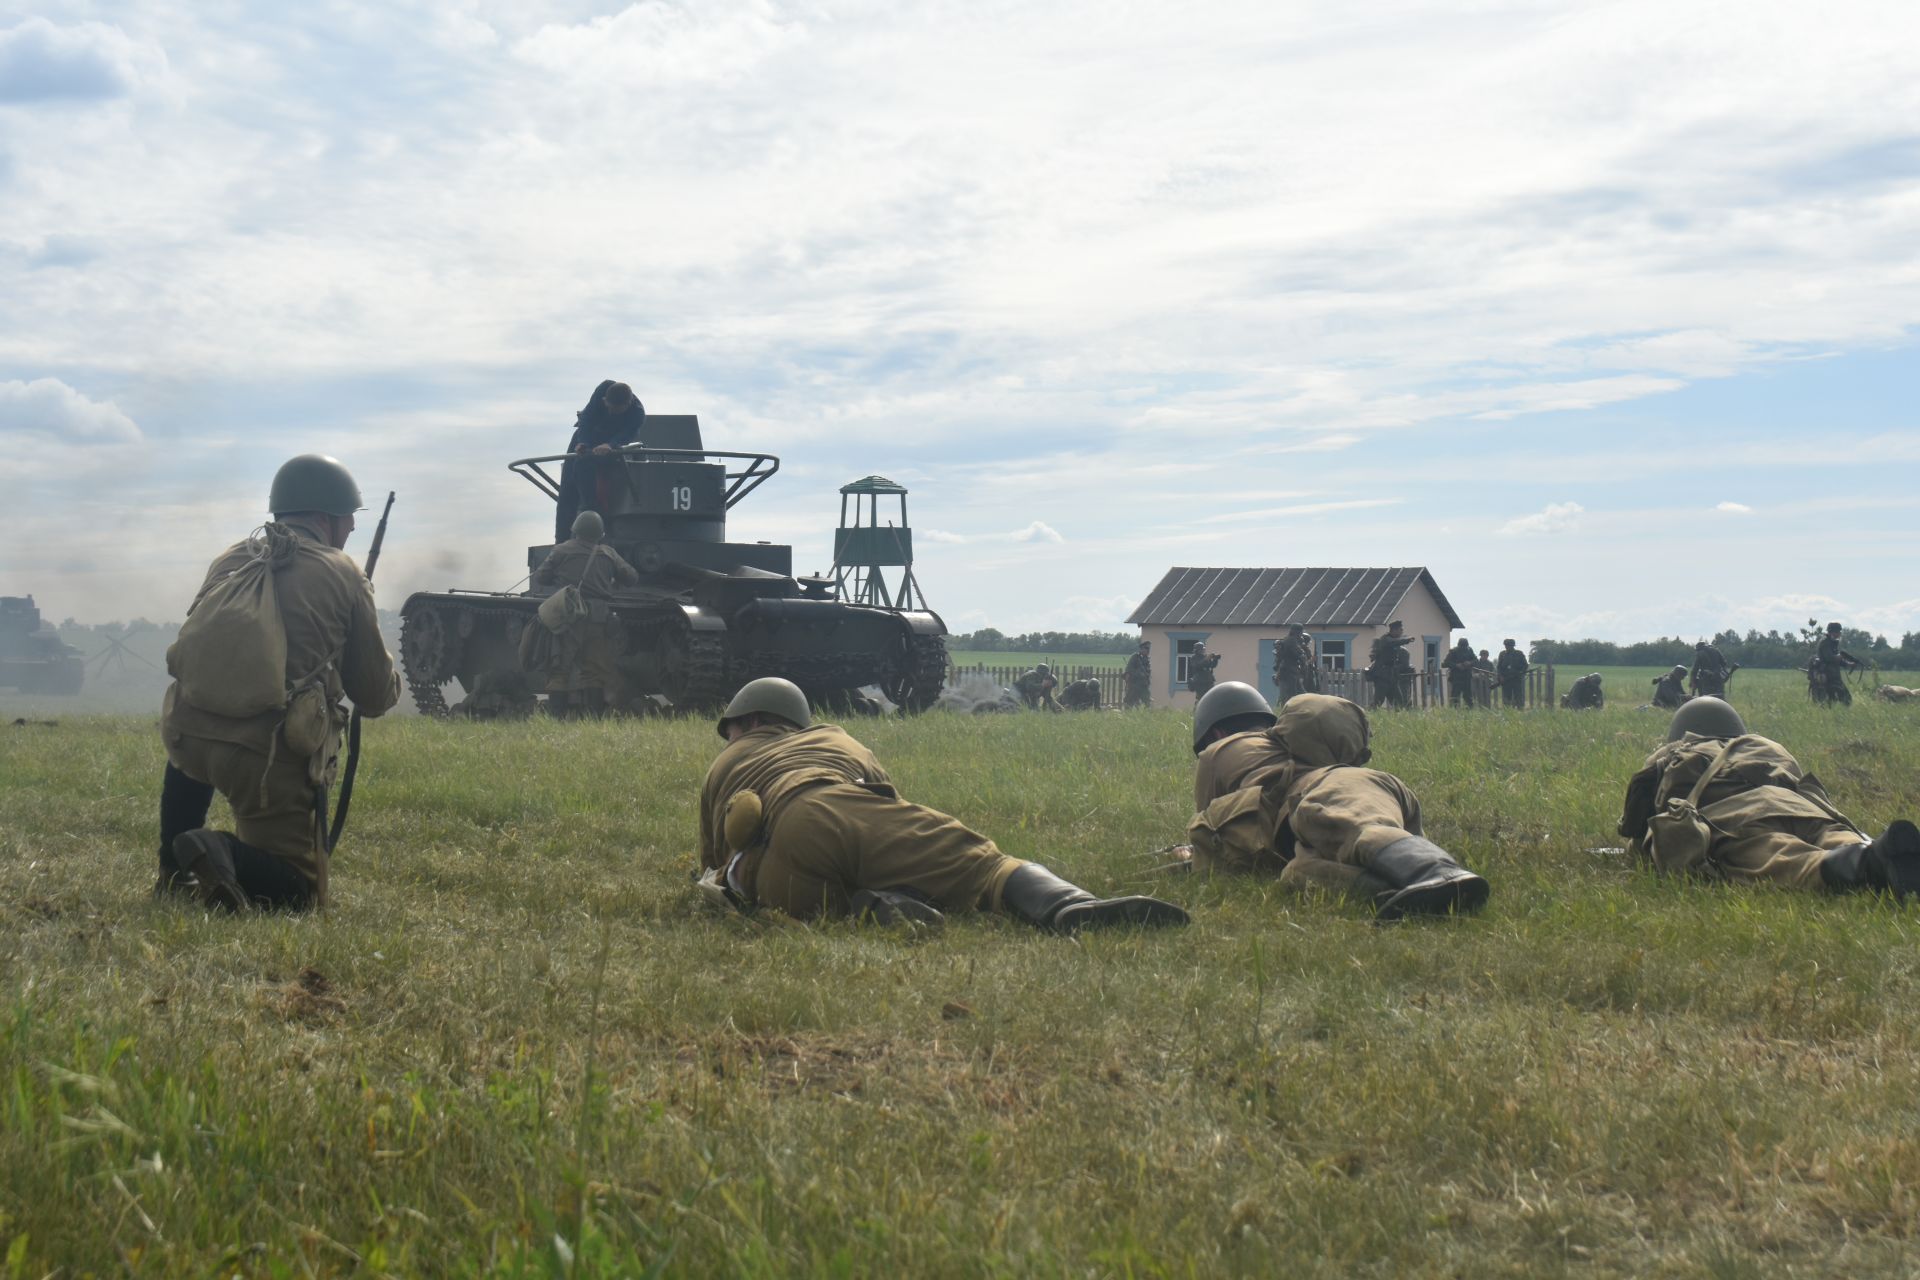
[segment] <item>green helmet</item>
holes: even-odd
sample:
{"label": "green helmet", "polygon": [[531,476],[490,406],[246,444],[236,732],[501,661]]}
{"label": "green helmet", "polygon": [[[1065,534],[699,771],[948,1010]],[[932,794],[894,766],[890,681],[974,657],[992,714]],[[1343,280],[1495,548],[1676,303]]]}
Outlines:
{"label": "green helmet", "polygon": [[774,715],[803,729],[812,724],[811,710],[806,695],[797,685],[783,678],[765,677],[747,682],[734,696],[725,709],[716,726],[721,736],[725,736],[728,723],[731,719],[755,713]]}
{"label": "green helmet", "polygon": [[575,518],[571,527],[572,536],[584,542],[595,543],[601,541],[605,534],[604,520],[597,511],[583,510]]}
{"label": "green helmet", "polygon": [[1217,725],[1227,719],[1243,715],[1257,714],[1266,716],[1269,725],[1275,720],[1273,710],[1264,697],[1257,689],[1243,682],[1229,681],[1214,685],[1200,698],[1195,709],[1193,741],[1195,754],[1204,749],[1206,736]]}
{"label": "green helmet", "polygon": [[1671,722],[1667,741],[1677,741],[1689,733],[1712,738],[1731,738],[1743,735],[1746,731],[1742,718],[1730,704],[1720,698],[1701,696],[1687,701],[1676,712]]}
{"label": "green helmet", "polygon": [[292,458],[280,467],[272,481],[268,509],[275,514],[315,511],[337,516],[345,516],[365,508],[355,479],[343,464],[328,455],[307,454]]}
{"label": "green helmet", "polygon": [[1051,675],[1051,669],[1050,665],[1044,662],[1038,662],[1034,669],[1037,673],[1043,676]]}
{"label": "green helmet", "polygon": [[1670,675],[1678,676],[1686,674],[1688,669],[1684,664],[1675,664],[1671,669]]}

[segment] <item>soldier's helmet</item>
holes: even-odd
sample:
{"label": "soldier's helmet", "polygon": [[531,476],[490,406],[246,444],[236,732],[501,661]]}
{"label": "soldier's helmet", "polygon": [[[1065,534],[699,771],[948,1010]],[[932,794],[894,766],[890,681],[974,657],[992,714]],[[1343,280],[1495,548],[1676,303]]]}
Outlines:
{"label": "soldier's helmet", "polygon": [[1195,709],[1193,740],[1196,755],[1204,749],[1206,736],[1222,721],[1244,715],[1264,716],[1267,724],[1274,723],[1274,711],[1258,690],[1244,682],[1226,681],[1215,685],[1200,698]]}
{"label": "soldier's helmet", "polygon": [[1044,662],[1036,663],[1035,671],[1042,676],[1047,676],[1051,675],[1051,669],[1050,665]]}
{"label": "soldier's helmet", "polygon": [[1670,675],[1675,676],[1681,676],[1686,674],[1688,668],[1683,664],[1675,664],[1671,670]]}
{"label": "soldier's helmet", "polygon": [[583,510],[575,518],[571,527],[572,537],[588,543],[598,543],[604,538],[605,532],[604,520],[597,511]]}
{"label": "soldier's helmet", "polygon": [[1828,623],[1826,629],[1829,634],[1837,634],[1841,633],[1843,629],[1842,624],[1836,621]]}
{"label": "soldier's helmet", "polygon": [[1507,648],[1513,648],[1516,646],[1516,642],[1513,638],[1508,638],[1503,641],[1503,646]]}
{"label": "soldier's helmet", "polygon": [[1403,625],[1402,621],[1397,619],[1390,621],[1388,628],[1389,634],[1400,634],[1403,630]]}
{"label": "soldier's helmet", "polygon": [[1592,672],[1585,679],[1597,684],[1601,682],[1601,675],[1597,672]]}
{"label": "soldier's helmet", "polygon": [[306,454],[289,459],[277,471],[271,485],[268,508],[273,514],[317,512],[338,516],[349,515],[364,508],[360,491],[351,473],[336,459],[322,454]]}
{"label": "soldier's helmet", "polygon": [[1669,742],[1677,741],[1689,733],[1712,738],[1730,738],[1740,736],[1746,732],[1743,721],[1736,709],[1720,698],[1701,696],[1689,700],[1677,710],[1671,722],[1667,738]]}
{"label": "soldier's helmet", "polygon": [[812,724],[811,710],[805,693],[793,682],[777,677],[764,677],[750,681],[740,688],[726,707],[717,723],[717,732],[725,738],[729,720],[755,713],[776,716],[804,730]]}
{"label": "soldier's helmet", "polygon": [[1312,769],[1338,765],[1363,765],[1370,760],[1370,726],[1364,710],[1348,699],[1325,694],[1303,693],[1289,699],[1280,712],[1272,733],[1281,741],[1290,757]]}

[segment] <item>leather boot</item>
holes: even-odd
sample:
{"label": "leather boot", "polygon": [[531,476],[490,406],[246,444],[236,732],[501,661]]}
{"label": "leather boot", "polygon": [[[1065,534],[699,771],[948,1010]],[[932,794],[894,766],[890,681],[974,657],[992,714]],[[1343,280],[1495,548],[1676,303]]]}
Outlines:
{"label": "leather boot", "polygon": [[234,913],[244,913],[250,911],[253,903],[236,878],[228,834],[202,828],[184,832],[174,839],[175,861],[195,878],[195,896],[204,906],[221,908]]}
{"label": "leather boot", "polygon": [[173,854],[169,848],[152,891],[152,899],[157,902],[180,900],[191,901],[196,897],[196,880],[190,873],[169,867]]}
{"label": "leather boot", "polygon": [[1910,821],[1902,819],[1892,822],[1880,838],[1872,842],[1848,846],[1828,853],[1818,865],[1823,883],[1830,892],[1841,893],[1869,890],[1889,890],[1900,900],[1920,893],[1920,828]]}
{"label": "leather boot", "polygon": [[1491,888],[1484,879],[1466,870],[1446,851],[1422,837],[1407,836],[1378,851],[1368,864],[1367,870],[1390,886],[1387,892],[1375,897],[1376,918],[1382,921],[1397,920],[1412,914],[1464,914],[1478,909],[1487,899]]}
{"label": "leather boot", "polygon": [[930,903],[909,890],[883,890],[861,889],[849,898],[852,918],[863,923],[869,922],[885,926],[904,924],[917,927],[936,928],[944,923],[944,915]]}
{"label": "leather boot", "polygon": [[1189,924],[1190,916],[1179,906],[1143,895],[1102,900],[1035,864],[1025,864],[1012,873],[1002,889],[1002,905],[1007,912],[1038,927],[1061,933],[1074,933],[1082,929],[1123,925],[1166,926]]}

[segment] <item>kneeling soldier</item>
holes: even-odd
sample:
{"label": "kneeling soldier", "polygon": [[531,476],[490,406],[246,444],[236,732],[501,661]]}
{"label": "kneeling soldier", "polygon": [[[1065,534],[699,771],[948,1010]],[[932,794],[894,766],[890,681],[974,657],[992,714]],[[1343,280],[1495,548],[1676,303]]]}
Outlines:
{"label": "kneeling soldier", "polygon": [[1832,891],[1889,890],[1901,898],[1920,891],[1920,830],[1908,820],[1896,820],[1875,841],[1832,806],[1821,784],[1781,744],[1747,731],[1736,709],[1721,699],[1703,696],[1688,701],[1673,715],[1667,743],[1653,752],[1629,783],[1619,828],[1636,856],[1664,873],[1690,873],[1743,882],[1769,881],[1794,887]]}
{"label": "kneeling soldier", "polygon": [[1299,694],[1287,702],[1277,718],[1257,690],[1237,681],[1213,688],[1195,709],[1195,815],[1189,829],[1192,864],[1204,871],[1277,873],[1283,885],[1299,889],[1314,885],[1370,900],[1382,921],[1413,914],[1449,914],[1475,910],[1488,899],[1489,885],[1423,836],[1418,798],[1392,774],[1361,767],[1370,759],[1368,720],[1357,703],[1324,694]]}
{"label": "kneeling soldier", "polygon": [[704,869],[716,873],[739,903],[774,908],[802,920],[824,915],[935,923],[943,912],[999,910],[1039,927],[1065,933],[1107,925],[1180,925],[1190,920],[1180,907],[1146,896],[1101,900],[1038,866],[1005,855],[989,840],[944,813],[901,799],[874,755],[837,725],[814,725],[805,693],[784,678],[760,678],[746,684],[728,704],[716,728],[728,743],[709,769],[700,798],[700,855]]}

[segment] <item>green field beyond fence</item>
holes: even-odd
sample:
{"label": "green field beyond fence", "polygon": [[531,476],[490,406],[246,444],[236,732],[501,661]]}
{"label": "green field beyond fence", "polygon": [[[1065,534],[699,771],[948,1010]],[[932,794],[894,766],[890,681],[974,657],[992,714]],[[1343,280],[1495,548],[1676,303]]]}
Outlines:
{"label": "green field beyond fence", "polygon": [[[220,919],[148,901],[161,755],[151,715],[0,728],[0,1273],[11,1276],[530,1276],[1912,1276],[1920,1262],[1920,906],[1661,882],[1622,859],[1612,830],[1623,785],[1666,723],[1626,691],[1652,672],[1611,674],[1600,714],[1439,711],[1375,717],[1374,758],[1420,793],[1429,833],[1494,884],[1482,917],[1376,929],[1356,907],[1283,897],[1270,883],[1156,880],[1151,869],[1188,820],[1192,756],[1182,714],[928,716],[857,724],[903,789],[1098,890],[1158,886],[1196,914],[1186,931],[1055,939],[1000,919],[956,919],[938,936],[745,922],[702,912],[687,881],[697,785],[718,744],[707,722],[470,724],[409,718],[369,723],[355,811],[334,869],[335,907],[319,918]],[[1812,709],[1792,673],[1741,673],[1734,694],[1757,728],[1789,743],[1848,813],[1875,828],[1918,807],[1920,707],[1865,702],[1844,713]]]}

